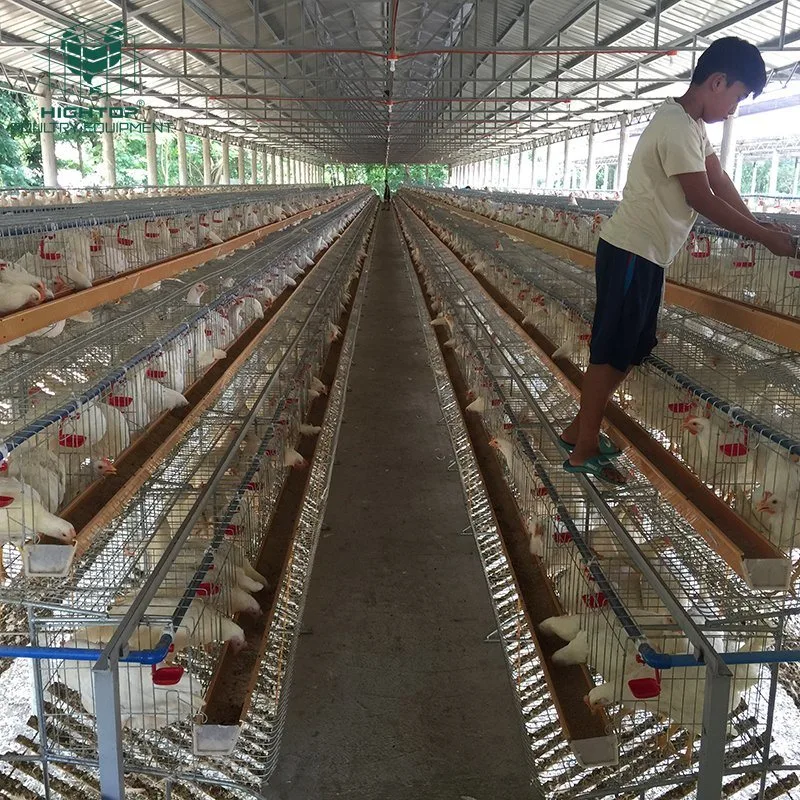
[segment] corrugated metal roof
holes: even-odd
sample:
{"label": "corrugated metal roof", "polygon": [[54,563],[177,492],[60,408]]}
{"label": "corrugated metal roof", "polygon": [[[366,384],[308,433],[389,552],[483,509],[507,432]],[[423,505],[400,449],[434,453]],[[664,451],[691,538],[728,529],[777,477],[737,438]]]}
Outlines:
{"label": "corrugated metal roof", "polygon": [[[109,84],[109,92],[132,103],[140,99],[169,116],[178,116],[222,134],[252,139],[291,153],[334,160],[383,161],[389,136],[389,158],[400,161],[459,160],[480,149],[504,148],[596,118],[638,109],[671,91],[666,84],[689,75],[699,49],[722,35],[739,35],[772,49],[764,55],[769,69],[781,69],[798,61],[797,50],[775,51],[782,30],[785,46],[794,47],[800,39],[800,3],[781,0],[702,0],[660,0],[657,23],[655,0],[563,0],[546,4],[527,0],[388,0],[287,0],[254,6],[255,0],[138,0],[125,6],[130,49],[123,55],[124,75]],[[89,20],[102,30],[122,16],[121,0],[0,0],[0,69],[7,85],[32,87],[37,75],[60,63],[59,35],[76,21]],[[67,98],[80,79],[56,67]],[[570,52],[529,55],[521,52],[557,47]],[[597,47],[602,53],[573,52]],[[391,61],[393,47],[401,58]]]}

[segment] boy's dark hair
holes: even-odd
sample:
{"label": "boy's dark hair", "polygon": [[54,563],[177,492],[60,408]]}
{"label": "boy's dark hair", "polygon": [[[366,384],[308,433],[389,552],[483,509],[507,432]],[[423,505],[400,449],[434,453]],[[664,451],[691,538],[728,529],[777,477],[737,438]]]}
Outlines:
{"label": "boy's dark hair", "polygon": [[766,68],[762,57],[757,47],[739,37],[726,37],[714,41],[698,60],[691,81],[693,85],[703,84],[713,73],[725,73],[728,85],[738,80],[742,82],[755,98],[762,92],[766,83]]}

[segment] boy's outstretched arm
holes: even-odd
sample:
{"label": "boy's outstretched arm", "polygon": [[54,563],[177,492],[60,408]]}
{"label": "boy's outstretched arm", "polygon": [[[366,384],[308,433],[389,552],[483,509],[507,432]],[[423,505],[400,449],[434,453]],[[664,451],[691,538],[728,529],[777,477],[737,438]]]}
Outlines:
{"label": "boy's outstretched arm", "polygon": [[795,256],[797,248],[796,244],[789,234],[764,227],[753,218],[746,215],[712,191],[707,172],[698,172],[684,173],[676,175],[681,185],[688,204],[699,213],[725,229],[762,243],[773,253],[780,256]]}

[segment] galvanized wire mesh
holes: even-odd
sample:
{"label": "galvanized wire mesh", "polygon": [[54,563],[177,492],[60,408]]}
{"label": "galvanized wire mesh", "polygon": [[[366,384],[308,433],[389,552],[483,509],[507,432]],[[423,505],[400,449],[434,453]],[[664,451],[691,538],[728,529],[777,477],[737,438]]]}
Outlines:
{"label": "galvanized wire mesh", "polygon": [[[635,660],[636,650],[618,621],[617,612],[623,607],[658,651],[675,654],[690,652],[690,644],[660,603],[660,592],[643,581],[602,519],[560,466],[564,456],[537,414],[531,415],[531,401],[556,424],[576,407],[543,364],[530,354],[519,334],[497,311],[475,281],[410,214],[406,219],[414,255],[434,304],[447,322],[451,341],[487,430],[491,433],[528,524],[532,554],[544,561],[568,617],[556,622],[565,642],[564,657],[578,658],[592,666],[598,684],[589,700],[620,709],[613,722],[620,744],[621,769],[582,770],[566,751],[554,745],[547,755],[538,750],[537,772],[546,792],[590,797],[611,795],[669,797],[679,784],[690,794],[695,775],[669,748],[678,744],[690,759],[696,734],[700,733],[705,676],[692,669],[674,670],[658,676]],[[769,650],[781,641],[779,599],[758,610],[762,601],[729,572],[676,514],[631,470],[635,491],[619,490],[606,498],[674,595],[706,629],[719,650]],[[792,768],[770,753],[768,734],[775,721],[775,679],[759,664],[736,669],[729,710],[733,712],[725,765],[751,782],[761,780],[777,786],[783,777],[772,772]],[[658,681],[659,693],[645,700],[640,692]],[[748,720],[742,725],[739,708],[744,697]],[[600,574],[613,597],[597,589]],[[577,536],[591,548],[578,554]],[[660,717],[670,720],[669,726],[655,722]],[[564,624],[574,628],[564,636]]]}
{"label": "galvanized wire mesh", "polygon": [[[800,405],[800,384],[797,377],[797,354],[732,327],[671,306],[663,311],[659,326],[660,343],[655,352],[620,388],[616,399],[625,410],[768,539],[789,555],[798,545],[796,537],[800,515],[800,472],[796,463],[800,455],[797,422]],[[570,358],[579,368],[586,369],[595,296],[592,276],[577,266],[427,203],[420,210],[449,244],[525,313],[527,319],[559,346],[559,354]]]}
{"label": "galvanized wire mesh", "polygon": [[[0,308],[4,314],[68,290],[87,288],[93,284],[198,248],[219,243],[234,236],[283,219],[343,196],[343,191],[316,187],[300,191],[291,186],[262,192],[226,193],[178,198],[172,197],[154,198],[145,202],[109,202],[92,207],[88,214],[86,207],[38,208],[0,216],[0,283],[9,285]],[[64,331],[63,321],[48,326],[30,336],[54,338]],[[12,295],[12,291],[32,288],[39,292],[39,298]],[[3,344],[0,352],[6,352],[10,345]]]}
{"label": "galvanized wire mesh", "polygon": [[[669,269],[669,279],[679,283],[790,316],[800,315],[800,257],[789,258],[775,256],[761,244],[730,233],[705,220],[701,220]],[[602,224],[614,211],[616,202],[574,198],[574,203],[562,198],[496,193],[467,192],[458,194],[430,191],[432,195],[461,207],[593,253],[596,248]],[[795,215],[769,215],[790,226],[796,233],[800,233],[800,223]]]}
{"label": "galvanized wire mesh", "polygon": [[[198,496],[204,493],[206,503],[201,521],[178,554],[129,645],[135,650],[153,646],[166,625],[175,627],[175,655],[155,669],[124,663],[120,668],[126,767],[178,782],[200,781],[255,791],[274,765],[299,617],[322,513],[345,384],[340,381],[333,389],[311,479],[311,489],[302,509],[287,582],[279,590],[279,607],[273,619],[267,656],[257,686],[242,749],[224,763],[192,755],[193,732],[206,688],[217,665],[223,641],[236,643],[238,634],[230,615],[242,609],[245,561],[257,556],[287,470],[297,454],[293,449],[312,391],[318,391],[314,379],[329,344],[367,231],[368,216],[358,220],[310,274],[277,317],[265,342],[259,346],[197,425],[176,444],[135,497],[101,533],[79,565],[74,579],[35,599],[48,605],[47,613],[31,607],[33,644],[61,647],[65,657],[36,661],[48,758],[63,763],[96,764],[96,736],[90,662],[79,663],[68,658],[69,646],[103,646],[115,629],[114,615],[122,615]],[[236,459],[220,480],[212,472],[256,402],[261,404]],[[341,370],[348,366],[355,333],[351,330],[345,343]],[[251,759],[253,749],[271,753],[266,761]],[[342,217],[342,225],[359,210],[358,206]]]}

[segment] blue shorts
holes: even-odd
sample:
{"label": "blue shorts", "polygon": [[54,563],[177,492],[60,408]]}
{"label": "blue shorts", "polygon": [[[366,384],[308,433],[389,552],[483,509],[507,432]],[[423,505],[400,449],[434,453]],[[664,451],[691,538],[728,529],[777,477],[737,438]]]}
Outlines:
{"label": "blue shorts", "polygon": [[597,250],[595,271],[597,296],[590,345],[590,364],[608,365],[623,372],[633,365],[641,364],[658,343],[656,336],[658,314],[662,298],[665,276],[663,267],[600,239]]}

